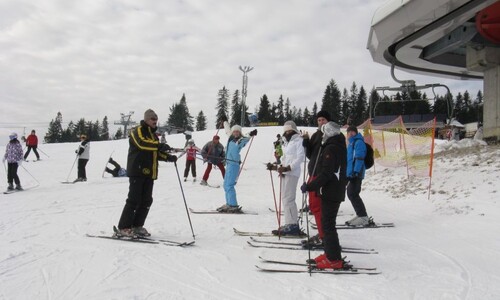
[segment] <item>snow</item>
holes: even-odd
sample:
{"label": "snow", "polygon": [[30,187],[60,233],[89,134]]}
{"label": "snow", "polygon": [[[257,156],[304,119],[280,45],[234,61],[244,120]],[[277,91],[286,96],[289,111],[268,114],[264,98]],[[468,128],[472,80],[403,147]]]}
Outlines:
{"label": "snow", "polygon": [[[347,254],[347,259],[357,266],[376,266],[383,274],[377,275],[272,274],[259,272],[253,265],[260,264],[258,257],[304,262],[308,257],[307,251],[298,251],[252,248],[247,245],[247,237],[236,236],[232,229],[269,232],[277,226],[276,215],[267,209],[274,206],[269,174],[263,164],[272,160],[272,144],[281,127],[261,128],[250,149],[247,161],[236,188],[241,206],[259,215],[191,215],[196,238],[195,246],[187,248],[131,243],[85,237],[88,234],[111,234],[112,226],[118,222],[128,191],[128,178],[101,178],[105,163],[113,149],[115,159],[125,167],[128,144],[126,140],[91,143],[91,158],[87,167],[88,183],[64,184],[75,158],[76,143],[42,145],[42,162],[25,162],[19,172],[23,185],[29,187],[37,184],[26,170],[40,182],[40,186],[25,192],[0,196],[0,299],[333,299],[499,299],[500,240],[498,222],[500,211],[498,200],[500,148],[470,140],[437,143],[431,197],[427,199],[428,178],[406,178],[406,168],[383,168],[377,165],[367,173],[362,193],[368,212],[379,222],[395,222],[397,227],[339,231],[341,244],[347,247],[375,248],[380,254]],[[192,237],[175,167],[172,163],[161,163],[154,191],[154,202],[145,225],[155,237],[187,241]],[[195,209],[212,209],[224,204],[223,189],[206,187],[189,181],[182,184],[188,206]],[[210,140],[215,131],[193,132],[193,137],[199,147]],[[352,217],[353,210],[348,200],[341,207],[340,224]],[[166,137],[171,146],[182,147],[185,141],[183,134]],[[208,182],[215,185],[222,184],[220,172],[214,169]],[[205,166],[197,160],[198,179],[202,174]],[[185,158],[178,161],[178,170],[182,175]],[[76,178],[76,165],[68,179]],[[298,192],[296,201],[300,204],[301,196]]]}

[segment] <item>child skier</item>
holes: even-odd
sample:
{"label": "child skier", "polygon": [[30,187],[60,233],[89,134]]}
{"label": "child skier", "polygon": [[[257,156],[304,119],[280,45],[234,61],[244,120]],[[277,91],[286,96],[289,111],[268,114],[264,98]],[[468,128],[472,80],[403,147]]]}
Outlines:
{"label": "child skier", "polygon": [[23,150],[21,145],[17,137],[18,137],[16,133],[11,133],[9,136],[10,141],[6,146],[5,154],[2,160],[4,164],[6,160],[8,164],[7,176],[8,178],[8,191],[14,190],[13,182],[14,184],[14,181],[16,185],[15,189],[21,191],[23,189],[20,183],[20,180],[17,174],[18,167],[21,165],[23,158]]}
{"label": "child skier", "polygon": [[184,172],[184,181],[187,181],[187,177],[190,169],[193,177],[193,181],[196,181],[196,156],[197,152],[201,152],[201,148],[200,150],[195,144],[193,139],[189,139],[186,148],[184,149],[186,156],[186,166]]}

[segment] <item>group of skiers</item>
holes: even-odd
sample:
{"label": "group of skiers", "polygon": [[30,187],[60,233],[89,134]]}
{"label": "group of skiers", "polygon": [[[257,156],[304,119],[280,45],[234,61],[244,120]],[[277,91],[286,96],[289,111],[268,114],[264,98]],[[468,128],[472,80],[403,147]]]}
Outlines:
{"label": "group of skiers", "polygon": [[[319,269],[341,269],[346,267],[341,255],[341,249],[336,228],[336,219],[340,205],[345,200],[346,190],[357,216],[345,223],[349,225],[368,226],[371,221],[367,214],[364,204],[359,194],[365,173],[364,159],[367,151],[362,135],[352,126],[347,129],[347,141],[338,124],[330,120],[330,115],[325,110],[317,113],[318,130],[310,137],[306,131],[302,135],[293,121],[286,121],[283,127],[283,133],[274,144],[276,162],[267,164],[267,170],[279,172],[284,218],[284,224],[271,232],[276,235],[304,236],[299,226],[298,210],[296,202],[296,193],[301,173],[301,165],[309,159],[307,170],[308,178],[300,187],[300,191],[309,195],[309,208],[315,219],[318,229],[318,234],[303,242],[305,246],[324,245],[325,253],[315,258],[314,262]],[[139,125],[130,131],[128,156],[126,171],[110,157],[109,162],[114,165],[114,169],[105,169],[115,177],[122,176],[129,176],[128,195],[115,234],[120,237],[150,236],[149,232],[143,227],[153,201],[153,187],[158,175],[158,161],[176,162],[178,157],[171,152],[179,151],[160,141],[156,133],[158,117],[154,110],[148,109]],[[219,168],[224,179],[225,204],[216,209],[222,213],[242,213],[241,208],[238,204],[235,187],[241,170],[241,151],[257,133],[256,128],[245,136],[240,125],[231,126],[224,118],[224,128],[228,137],[226,149],[220,142],[220,138],[217,134],[201,149],[195,146],[194,140],[189,139],[183,151],[186,155],[185,182],[191,168],[192,175],[196,180],[196,161],[198,152],[207,166],[200,184],[207,185],[207,180],[214,165]],[[37,156],[36,144],[31,143],[25,156],[15,133],[9,136],[10,140],[3,159],[8,162],[8,177],[9,189],[22,189],[16,170],[32,148]],[[90,144],[86,135],[80,135],[81,143],[76,151],[78,162],[78,177],[76,181],[87,181],[85,167],[89,158]]]}

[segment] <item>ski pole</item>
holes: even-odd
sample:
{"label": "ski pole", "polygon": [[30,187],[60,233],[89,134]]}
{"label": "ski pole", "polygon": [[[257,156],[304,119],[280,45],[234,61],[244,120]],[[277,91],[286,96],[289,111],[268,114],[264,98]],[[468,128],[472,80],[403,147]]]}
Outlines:
{"label": "ski pole", "polygon": [[252,136],[250,140],[250,144],[248,148],[243,161],[241,165],[241,167],[238,174],[237,179],[238,180],[242,170],[243,170],[244,165],[246,161],[246,159],[252,144],[254,136]]}
{"label": "ski pole", "polygon": [[279,177],[280,178],[279,183],[280,187],[279,192],[279,204],[278,221],[278,238],[281,239],[281,221],[282,203],[282,174],[280,174]]}
{"label": "ski pole", "polygon": [[278,226],[279,228],[279,214],[277,204],[275,191],[273,178],[271,169],[269,170],[271,181],[273,195],[274,201],[274,203],[276,214]]}
{"label": "ski pole", "polygon": [[21,163],[21,167],[37,182],[37,186],[41,185],[40,184],[40,182],[26,169]]}
{"label": "ski pole", "polygon": [[184,203],[190,226],[192,233],[193,238],[195,241],[195,237],[194,230],[192,224],[192,223],[187,205],[185,196],[182,185],[176,162],[174,162],[174,164],[176,171],[180,187]]}
{"label": "ski pole", "polygon": [[[306,223],[306,230],[307,240],[308,242],[310,238],[309,225],[309,219],[308,212],[305,213]],[[312,276],[311,267],[311,248],[309,244],[308,247],[308,263],[309,275]],[[306,163],[307,157],[304,153],[304,165],[303,178],[303,182],[306,182]],[[304,207],[307,200],[307,193],[303,193],[302,196],[302,204],[303,210],[302,208],[302,213],[304,213]],[[309,210],[310,212],[311,208],[309,205]]]}
{"label": "ski pole", "polygon": [[41,152],[46,156],[48,157],[46,158],[50,158],[50,156],[45,153],[41,148],[37,147],[37,149]]}
{"label": "ski pole", "polygon": [[78,154],[77,154],[74,161],[69,173],[68,174],[66,181],[68,182],[69,181],[69,177],[71,173],[78,158]]}

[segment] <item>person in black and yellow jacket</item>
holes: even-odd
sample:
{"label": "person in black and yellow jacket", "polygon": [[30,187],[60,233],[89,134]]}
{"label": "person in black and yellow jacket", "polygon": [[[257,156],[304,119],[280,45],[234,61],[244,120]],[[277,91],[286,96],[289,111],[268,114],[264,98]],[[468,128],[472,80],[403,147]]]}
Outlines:
{"label": "person in black and yellow jacket", "polygon": [[149,108],[144,114],[144,118],[139,125],[131,130],[129,140],[129,147],[127,165],[127,173],[129,177],[129,189],[128,196],[119,221],[117,235],[130,237],[137,236],[150,236],[149,232],[143,227],[151,205],[153,201],[152,194],[154,182],[157,178],[158,172],[158,161],[177,162],[177,156],[167,153],[171,149],[166,143],[160,143],[155,133],[157,126],[158,118],[156,113]]}

